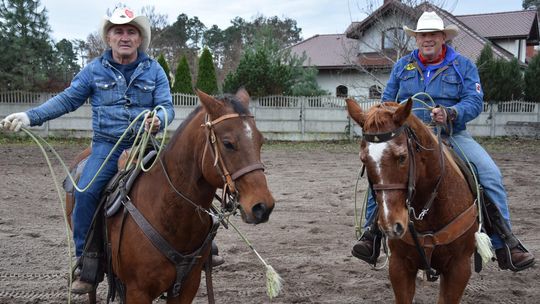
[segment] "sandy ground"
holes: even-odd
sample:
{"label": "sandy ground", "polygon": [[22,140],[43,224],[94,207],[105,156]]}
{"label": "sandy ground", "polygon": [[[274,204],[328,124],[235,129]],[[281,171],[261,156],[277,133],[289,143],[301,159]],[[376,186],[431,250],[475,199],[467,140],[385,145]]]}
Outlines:
{"label": "sandy ground", "polygon": [[[232,219],[268,263],[274,267],[284,280],[282,294],[270,301],[265,293],[264,267],[233,230],[220,229],[216,240],[227,263],[214,271],[214,289],[217,303],[387,303],[394,301],[386,269],[376,270],[350,255],[350,249],[355,240],[354,231],[354,187],[359,167],[357,144],[272,144],[264,146],[263,155],[269,184],[277,203],[268,223],[256,226],[245,225],[239,218]],[[68,249],[60,204],[46,163],[38,148],[34,144],[9,141],[0,138],[0,303],[67,303],[67,289]],[[539,227],[540,202],[540,140],[520,141],[507,139],[485,143],[504,174],[510,199],[514,230],[531,251],[538,255],[540,251]],[[540,303],[540,272],[538,266],[521,273],[498,270],[496,263],[490,263],[482,273],[473,275],[464,295],[462,303]],[[419,281],[414,303],[435,303],[439,284]],[[86,144],[78,142],[62,143],[56,142],[55,146],[64,158],[70,160]],[[206,303],[204,278],[195,303]],[[101,283],[98,296],[104,304],[106,283]],[[85,303],[85,297],[74,297],[70,303]],[[361,180],[359,198],[363,197],[365,181]]]}

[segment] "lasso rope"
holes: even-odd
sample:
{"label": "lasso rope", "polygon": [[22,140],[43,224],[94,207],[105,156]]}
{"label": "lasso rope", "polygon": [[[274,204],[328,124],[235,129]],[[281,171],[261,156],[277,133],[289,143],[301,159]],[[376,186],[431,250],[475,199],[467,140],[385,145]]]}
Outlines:
{"label": "lasso rope", "polygon": [[[73,278],[72,274],[73,262],[71,257],[74,255],[72,245],[72,236],[70,232],[69,223],[65,208],[65,202],[63,198],[61,187],[58,183],[58,178],[55,172],[48,154],[44,146],[46,146],[49,152],[53,154],[59,162],[70,180],[77,191],[82,192],[86,191],[93,182],[113,153],[126,136],[129,129],[136,124],[141,117],[149,113],[148,118],[156,114],[158,108],[164,109],[159,105],[153,111],[145,110],[138,115],[130,124],[126,130],[121,136],[92,179],[87,186],[83,188],[79,188],[65,163],[62,158],[52,146],[42,137],[34,133],[28,128],[22,126],[21,130],[34,140],[40,149],[48,165],[58,195],[64,221],[68,248],[69,281],[72,282]],[[131,152],[126,163],[125,169],[129,169],[133,164],[133,160],[137,158],[136,165],[141,167],[142,172],[148,172],[159,159],[159,154],[164,146],[168,124],[168,119],[166,111],[162,111],[165,115],[165,122],[163,139],[157,149],[157,154],[152,164],[147,169],[141,160],[144,156],[145,149],[151,136],[150,132],[144,132],[144,121],[140,126],[133,144]],[[220,217],[227,216],[227,222],[231,225],[241,238],[256,255],[266,268],[266,278],[267,294],[271,299],[279,295],[282,285],[283,280],[270,264],[267,263],[255,249],[249,240],[241,233],[237,227],[228,220],[228,216],[218,207],[214,207]],[[68,304],[71,303],[71,289],[68,287]],[[152,130],[154,123],[153,119],[148,130]]]}
{"label": "lasso rope", "polygon": [[[138,115],[130,124],[121,136],[92,179],[87,186],[82,189],[78,187],[67,166],[60,155],[57,152],[44,138],[34,133],[28,128],[23,126],[21,130],[29,136],[37,145],[41,151],[46,161],[54,183],[61,207],[68,248],[67,252],[69,269],[69,282],[73,282],[73,277],[71,269],[73,268],[73,262],[71,257],[75,254],[71,245],[73,240],[71,235],[64,201],[61,188],[59,184],[57,175],[52,165],[51,160],[44,146],[46,146],[48,151],[53,154],[62,166],[75,189],[80,192],[84,192],[88,189],[118,146],[125,137],[129,129],[144,115],[148,113],[155,114],[159,108],[164,109],[161,105],[152,110],[145,110]],[[144,120],[138,131],[133,147],[135,149],[139,138],[142,143],[146,144],[150,135],[150,132],[143,132],[144,128]],[[157,152],[159,157],[159,153],[164,144],[168,120],[167,112],[163,111],[165,116],[164,135],[161,143],[160,148]],[[148,171],[155,164],[155,160],[149,168],[144,168],[142,162],[138,161],[142,169]],[[71,289],[68,287],[68,304],[71,300]],[[148,128],[151,130],[155,124],[153,120]],[[140,145],[138,150],[144,150],[145,145]],[[136,151],[134,155],[138,153]]]}

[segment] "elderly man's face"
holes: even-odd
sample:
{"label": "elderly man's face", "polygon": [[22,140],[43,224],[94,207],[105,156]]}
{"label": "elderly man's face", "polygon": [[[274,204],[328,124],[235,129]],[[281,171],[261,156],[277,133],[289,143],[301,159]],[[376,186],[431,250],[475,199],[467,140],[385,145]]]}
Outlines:
{"label": "elderly man's face", "polygon": [[137,59],[137,50],[140,46],[142,42],[142,38],[137,28],[131,25],[114,25],[108,30],[107,35],[107,41],[112,50],[114,60],[122,59],[121,63],[129,63]]}
{"label": "elderly man's face", "polygon": [[436,32],[416,33],[416,44],[419,50],[424,57],[428,59],[434,59],[438,57],[442,51],[442,47],[445,42],[446,35],[441,31]]}

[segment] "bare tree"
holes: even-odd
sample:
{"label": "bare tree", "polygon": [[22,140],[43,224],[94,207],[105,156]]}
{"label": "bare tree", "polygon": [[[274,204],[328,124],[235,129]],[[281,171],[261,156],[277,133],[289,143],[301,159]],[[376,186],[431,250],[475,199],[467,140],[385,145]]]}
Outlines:
{"label": "bare tree", "polygon": [[144,15],[149,18],[151,30],[151,40],[150,45],[147,52],[152,57],[156,58],[160,55],[157,50],[154,46],[154,41],[160,37],[164,30],[168,25],[168,15],[164,14],[157,13],[155,7],[150,5],[142,7],[141,11],[141,15]]}

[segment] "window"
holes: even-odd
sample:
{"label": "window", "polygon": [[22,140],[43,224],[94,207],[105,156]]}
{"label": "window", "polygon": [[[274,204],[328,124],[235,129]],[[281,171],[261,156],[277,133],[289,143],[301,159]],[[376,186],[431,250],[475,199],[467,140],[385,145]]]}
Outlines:
{"label": "window", "polygon": [[405,33],[402,28],[390,28],[383,32],[382,37],[382,48],[383,50],[388,49],[400,49],[404,47],[407,40]]}
{"label": "window", "polygon": [[336,96],[339,97],[347,97],[348,95],[348,88],[346,86],[340,85],[336,87]]}
{"label": "window", "polygon": [[382,95],[382,89],[381,87],[377,85],[374,85],[369,88],[369,98],[372,99],[380,99]]}

